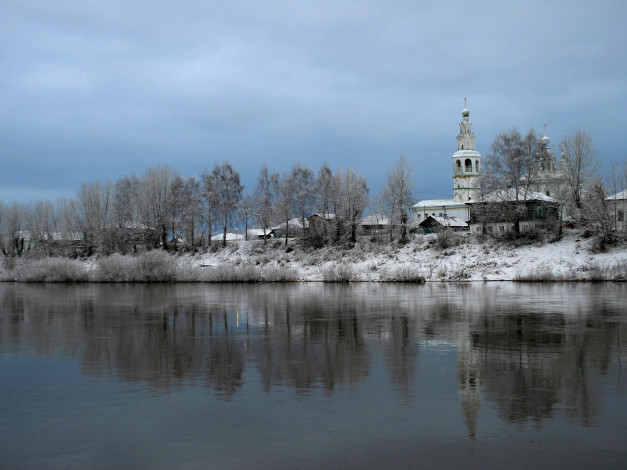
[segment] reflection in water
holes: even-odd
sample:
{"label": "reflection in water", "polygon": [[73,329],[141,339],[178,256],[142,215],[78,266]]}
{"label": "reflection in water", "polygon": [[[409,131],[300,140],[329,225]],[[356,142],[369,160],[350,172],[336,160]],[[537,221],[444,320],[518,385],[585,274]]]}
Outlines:
{"label": "reflection in water", "polygon": [[[418,382],[419,353],[432,348],[453,348],[456,352],[456,379],[461,405],[469,436],[474,437],[483,399],[496,408],[503,420],[540,423],[560,409],[584,425],[593,425],[602,403],[610,363],[622,365],[626,350],[625,285],[587,284],[535,286],[507,284],[402,286],[370,284],[353,286],[317,285],[276,286],[132,285],[37,285],[7,284],[1,285],[0,352],[49,354],[60,352],[78,360],[86,374],[146,382],[157,389],[174,390],[188,383],[204,383],[222,398],[233,399],[246,382],[246,371],[254,370],[263,389],[268,392],[275,387],[291,387],[300,395],[318,387],[331,395],[336,389],[354,386],[369,377],[377,361],[381,361],[390,384],[406,400],[411,400]],[[615,385],[623,395],[625,387],[619,377]]]}

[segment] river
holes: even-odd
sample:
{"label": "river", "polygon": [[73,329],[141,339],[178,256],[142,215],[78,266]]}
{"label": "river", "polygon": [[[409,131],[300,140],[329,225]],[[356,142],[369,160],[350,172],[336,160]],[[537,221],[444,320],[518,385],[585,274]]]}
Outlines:
{"label": "river", "polygon": [[627,311],[627,283],[514,284],[491,283],[405,285],[366,283],[351,285],[308,284],[256,285],[158,284],[151,285],[63,284],[24,284],[0,283],[0,452],[2,468],[273,469],[290,468],[493,468],[524,469],[627,468]]}

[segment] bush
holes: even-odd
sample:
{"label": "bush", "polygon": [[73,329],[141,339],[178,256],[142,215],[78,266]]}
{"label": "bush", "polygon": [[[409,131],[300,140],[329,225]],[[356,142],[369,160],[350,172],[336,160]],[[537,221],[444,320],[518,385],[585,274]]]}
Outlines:
{"label": "bush", "polygon": [[388,269],[382,272],[380,276],[380,281],[391,282],[421,283],[425,283],[425,277],[417,266],[403,266],[395,269]]}
{"label": "bush", "polygon": [[354,280],[355,275],[352,266],[346,263],[335,263],[323,270],[323,280],[326,282],[333,282],[346,283]]}
{"label": "bush", "polygon": [[102,282],[129,282],[134,274],[136,262],[134,258],[116,253],[104,258],[100,258],[97,262],[97,267],[96,278]]}
{"label": "bush", "polygon": [[86,265],[82,262],[65,258],[47,258],[45,259],[30,261],[23,261],[16,266],[15,273],[15,279],[21,282],[83,282],[89,280],[89,272]]}

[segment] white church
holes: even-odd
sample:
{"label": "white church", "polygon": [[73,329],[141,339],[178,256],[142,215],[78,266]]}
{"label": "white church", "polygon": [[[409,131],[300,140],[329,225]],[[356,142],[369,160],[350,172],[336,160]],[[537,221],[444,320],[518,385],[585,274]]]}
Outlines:
{"label": "white church", "polygon": [[[449,227],[455,230],[468,230],[479,233],[487,227],[489,230],[508,231],[512,228],[512,222],[505,220],[494,221],[488,225],[472,220],[471,206],[478,203],[480,192],[481,155],[475,148],[475,139],[466,100],[462,114],[462,120],[459,124],[460,130],[457,140],[457,150],[452,156],[453,198],[447,199],[423,200],[411,207],[413,217],[411,230],[421,228],[426,232],[439,227]],[[546,135],[546,125],[540,141],[545,150],[539,158],[539,168],[525,202],[527,206],[527,216],[522,220],[521,229],[528,229],[553,217],[557,217],[559,202],[551,196],[557,193],[561,178],[554,153],[550,147],[550,140]],[[503,203],[511,200],[508,191],[498,191],[484,196],[489,203]]]}
{"label": "white church", "polygon": [[469,118],[470,114],[465,99],[465,106],[462,112],[462,120],[459,124],[460,130],[457,140],[457,151],[452,155],[453,175],[453,198],[447,199],[423,200],[412,206],[413,220],[412,226],[416,226],[431,216],[441,225],[459,228],[468,228],[467,222],[470,218],[469,207],[466,202],[478,196],[481,164],[481,155],[475,148],[475,136],[472,130],[472,123]]}

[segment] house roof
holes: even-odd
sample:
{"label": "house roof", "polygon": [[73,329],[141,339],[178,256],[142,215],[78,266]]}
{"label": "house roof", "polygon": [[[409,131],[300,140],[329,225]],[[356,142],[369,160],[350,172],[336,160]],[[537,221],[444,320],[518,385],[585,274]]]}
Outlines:
{"label": "house roof", "polygon": [[[263,236],[264,234],[264,229],[260,228],[251,228],[247,230],[248,236]],[[270,229],[267,229],[265,232],[266,236],[267,235],[270,233]]]}
{"label": "house roof", "polygon": [[[303,224],[301,218],[297,217],[295,218],[289,219],[288,224],[290,229],[301,229],[303,228]],[[271,228],[271,230],[284,230],[286,225],[286,223],[284,222],[280,224]],[[307,219],[305,219],[305,223],[304,228],[308,228],[309,223]]]}
{"label": "house roof", "polygon": [[429,216],[422,221],[418,226],[426,225],[426,222],[431,219],[435,221],[442,226],[453,227],[468,227],[468,224],[464,221],[460,220],[456,217],[447,217],[433,216]]}
{"label": "house roof", "polygon": [[310,219],[317,216],[326,220],[333,220],[336,216],[336,214],[332,213],[325,213],[327,214],[319,213],[314,213],[308,218]]}
{"label": "house roof", "polygon": [[361,219],[360,225],[364,226],[377,225],[390,225],[390,219],[382,214],[371,214]]}
{"label": "house roof", "polygon": [[418,209],[429,207],[450,207],[448,208],[457,207],[464,207],[467,205],[463,202],[457,201],[454,199],[436,199],[432,200],[424,200],[419,202],[411,207]]}
{"label": "house roof", "polygon": [[627,190],[623,190],[625,191],[620,192],[606,198],[606,200],[626,200],[627,198]]}
{"label": "house roof", "polygon": [[[467,202],[469,204],[474,204],[484,202],[494,203],[495,202],[512,202],[516,201],[516,195],[514,187],[503,190],[498,190],[485,195],[482,200],[477,199],[473,199]],[[524,199],[524,193],[519,196],[519,201],[541,201],[545,202],[558,203],[556,199],[539,192],[529,191]]]}
{"label": "house roof", "polygon": [[[226,241],[244,240],[244,235],[227,232],[226,237]],[[212,242],[213,241],[218,241],[223,240],[224,235],[225,234],[221,233],[219,234],[211,237]]]}

